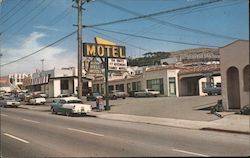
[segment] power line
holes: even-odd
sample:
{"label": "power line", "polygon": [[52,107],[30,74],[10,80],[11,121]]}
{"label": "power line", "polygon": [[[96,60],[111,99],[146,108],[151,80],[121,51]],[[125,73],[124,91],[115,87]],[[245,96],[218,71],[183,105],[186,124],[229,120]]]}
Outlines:
{"label": "power line", "polygon": [[19,0],[17,4],[11,9],[6,13],[4,15],[3,14],[1,19],[8,15],[10,13],[14,10],[17,8],[15,7],[19,7],[17,6],[21,4],[20,3],[24,1],[20,0]]}
{"label": "power line", "polygon": [[94,29],[100,30],[113,33],[118,34],[129,36],[140,38],[151,40],[159,41],[164,42],[174,43],[179,44],[192,45],[196,46],[215,47],[220,47],[218,46],[210,45],[202,44],[194,43],[186,42],[176,41],[163,39],[155,38],[144,36],[137,35],[126,33],[115,31],[108,30],[99,28],[91,28]]}
{"label": "power line", "polygon": [[123,43],[130,46],[140,49],[146,51],[152,51],[135,45],[133,44],[128,43],[124,41],[118,39],[110,36],[106,34],[98,32],[99,31],[89,30],[96,33],[107,37],[115,40],[116,41],[121,42],[119,43]]}
{"label": "power line", "polygon": [[15,26],[15,25],[21,21],[26,17],[28,16],[39,7],[42,5],[43,2],[44,4],[45,0],[42,0],[41,2],[31,9],[32,10],[26,13],[28,14],[26,14],[20,18],[15,22],[10,25],[9,27],[2,31],[2,33],[6,32],[7,31],[11,28]]}
{"label": "power line", "polygon": [[[174,12],[186,9],[190,9],[191,8],[205,5],[210,4],[221,1],[223,0],[215,0],[213,1],[200,3],[198,4],[188,6],[175,9],[167,10],[158,12],[145,15],[141,15],[136,17],[124,19],[112,21],[111,22],[107,22],[98,24],[89,25],[85,25],[85,27],[93,27],[109,25],[114,24],[125,22],[141,19],[147,18],[150,17],[157,16],[163,14]],[[139,14],[137,13],[136,13],[137,15]],[[131,10],[130,12],[132,12]]]}
{"label": "power line", "polygon": [[[22,4],[24,5],[21,5],[19,9],[18,9],[14,12],[8,17],[7,16],[7,20],[6,18],[1,24],[2,25],[12,18],[13,16],[23,9],[23,7],[29,3],[31,1],[27,0],[29,1],[25,1],[27,2]],[[25,2],[23,1],[22,1],[20,2]]]}
{"label": "power line", "polygon": [[29,21],[28,19],[28,21],[24,23],[25,24],[21,26],[19,30],[18,28],[18,31],[15,33],[13,34],[16,34],[21,31],[24,27],[32,21],[43,12],[50,6],[52,2],[55,2],[53,1],[49,1],[49,3],[48,3],[42,8],[41,9],[38,13],[31,17]]}
{"label": "power line", "polygon": [[9,62],[2,65],[0,65],[0,67],[1,67],[12,64],[13,63],[14,63],[29,57],[42,51],[60,42],[76,33],[78,31],[73,31],[75,32],[72,32],[69,34],[50,44],[36,51],[24,56],[20,58]]}
{"label": "power line", "polygon": [[[179,11],[190,9],[192,9],[196,7],[200,7],[206,5],[215,3],[221,1],[221,0],[212,1],[208,2],[202,3],[197,4],[184,7],[161,12],[145,15],[135,12],[125,8],[111,3],[103,0],[99,0],[99,2],[100,2],[107,5],[112,7],[134,15],[139,16],[137,17],[127,19],[119,20],[111,22],[107,23],[102,23],[105,25],[109,25],[109,23],[113,24],[116,23],[122,22],[129,21],[137,19],[146,18],[151,21],[162,24],[162,25],[166,25],[183,30],[196,33],[213,36],[221,38],[232,39],[234,40],[239,38],[228,36],[212,33],[196,29],[190,28],[172,23],[158,19],[151,17],[154,16],[167,13]],[[104,26],[100,24],[96,24],[98,25],[90,25],[90,27],[100,26]]]}
{"label": "power line", "polygon": [[46,24],[49,25],[53,26],[54,25],[65,18],[67,16],[68,16],[71,10],[71,7],[69,7],[64,10],[59,14],[52,19]]}

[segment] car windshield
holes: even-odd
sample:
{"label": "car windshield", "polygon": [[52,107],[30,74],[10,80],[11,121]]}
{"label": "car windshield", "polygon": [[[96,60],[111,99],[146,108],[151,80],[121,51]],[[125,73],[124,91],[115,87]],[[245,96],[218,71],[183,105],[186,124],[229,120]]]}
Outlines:
{"label": "car windshield", "polygon": [[100,96],[100,94],[98,93],[93,93],[93,96]]}
{"label": "car windshield", "polygon": [[71,100],[67,101],[67,103],[82,103],[82,101],[80,100]]}
{"label": "car windshield", "polygon": [[148,91],[156,91],[152,89],[148,89]]}

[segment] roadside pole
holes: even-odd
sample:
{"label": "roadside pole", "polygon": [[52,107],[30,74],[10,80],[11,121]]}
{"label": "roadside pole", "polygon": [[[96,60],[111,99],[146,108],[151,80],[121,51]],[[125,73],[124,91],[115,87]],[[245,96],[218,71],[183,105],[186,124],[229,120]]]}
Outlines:
{"label": "roadside pole", "polygon": [[77,4],[78,14],[78,36],[77,34],[78,42],[78,98],[81,99],[82,97],[82,28],[83,30],[82,23],[82,4],[83,4],[82,0],[76,0]]}
{"label": "roadside pole", "polygon": [[108,89],[108,56],[106,51],[105,54],[105,95],[106,105],[106,109],[104,110],[110,110],[111,108],[109,105]]}

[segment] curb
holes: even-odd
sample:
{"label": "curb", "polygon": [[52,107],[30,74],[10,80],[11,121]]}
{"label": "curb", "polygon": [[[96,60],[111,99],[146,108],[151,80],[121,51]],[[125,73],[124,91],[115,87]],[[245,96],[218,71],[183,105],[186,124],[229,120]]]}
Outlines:
{"label": "curb", "polygon": [[229,133],[241,134],[250,135],[250,132],[240,131],[231,130],[221,129],[213,128],[209,127],[205,127],[200,129],[201,130],[211,131],[215,131]]}
{"label": "curb", "polygon": [[178,128],[189,129],[197,130],[212,131],[222,132],[227,133],[242,134],[246,135],[250,135],[250,132],[244,131],[229,130],[225,129],[221,129],[210,127],[203,127],[198,129],[196,128],[190,128],[178,126],[168,125],[163,124],[159,123],[145,122],[135,121],[125,120],[113,119],[103,118],[97,115],[92,114],[91,116],[93,117],[100,118],[108,120],[113,120],[120,121],[129,122],[140,123],[149,124],[163,126]]}

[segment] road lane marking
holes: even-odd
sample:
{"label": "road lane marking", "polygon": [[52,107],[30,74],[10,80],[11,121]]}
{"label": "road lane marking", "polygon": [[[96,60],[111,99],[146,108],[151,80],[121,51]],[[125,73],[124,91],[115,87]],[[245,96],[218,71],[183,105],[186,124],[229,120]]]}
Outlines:
{"label": "road lane marking", "polygon": [[210,157],[210,156],[198,153],[191,152],[177,149],[171,149],[174,151],[184,153],[198,156],[205,157]]}
{"label": "road lane marking", "polygon": [[7,116],[5,117],[9,116],[5,114],[0,114],[2,116]]}
{"label": "road lane marking", "polygon": [[25,140],[12,135],[8,134],[9,133],[4,133],[4,135],[5,135],[12,138],[20,141],[24,143],[31,143]]}
{"label": "road lane marking", "polygon": [[90,134],[98,136],[104,136],[104,135],[92,132],[85,131],[71,128],[66,128],[69,130],[80,132],[88,134]]}
{"label": "road lane marking", "polygon": [[22,120],[30,122],[35,123],[40,123],[40,122],[27,119],[24,119]]}

